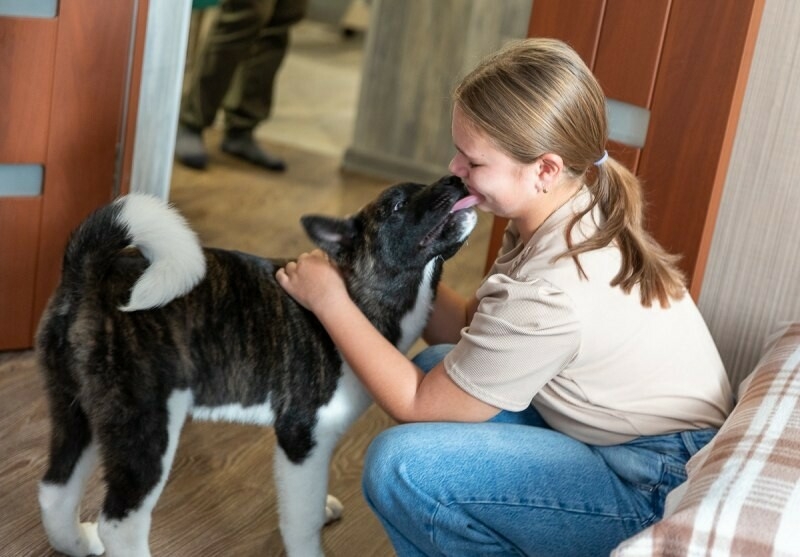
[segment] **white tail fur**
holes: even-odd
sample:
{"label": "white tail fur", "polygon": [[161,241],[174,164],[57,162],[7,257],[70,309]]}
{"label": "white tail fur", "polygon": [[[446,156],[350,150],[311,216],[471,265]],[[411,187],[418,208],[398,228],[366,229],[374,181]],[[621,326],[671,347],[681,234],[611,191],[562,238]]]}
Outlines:
{"label": "white tail fur", "polygon": [[198,238],[182,216],[165,202],[155,197],[142,194],[131,194],[117,200],[122,206],[119,216],[119,222],[129,230],[132,242],[151,263],[133,287],[128,305],[118,308],[122,311],[130,312],[163,306],[174,299],[187,293],[204,278],[206,270],[206,261]]}

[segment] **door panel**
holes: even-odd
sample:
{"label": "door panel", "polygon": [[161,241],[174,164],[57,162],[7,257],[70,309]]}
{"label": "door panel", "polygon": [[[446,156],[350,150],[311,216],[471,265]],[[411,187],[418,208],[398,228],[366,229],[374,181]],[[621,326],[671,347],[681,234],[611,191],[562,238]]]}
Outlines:
{"label": "door panel", "polygon": [[638,171],[644,181],[648,208],[646,221],[651,232],[668,251],[682,255],[681,264],[696,300],[698,295],[732,147],[763,5],[762,0],[716,1],[673,0],[653,101],[650,128]]}
{"label": "door panel", "polygon": [[655,79],[669,12],[670,0],[615,0],[609,2],[605,10],[596,59],[593,70],[605,93],[609,98],[647,108],[651,107],[651,100],[655,84]]}
{"label": "door panel", "polygon": [[[605,12],[593,71],[608,98],[651,110],[653,93],[669,12],[670,0],[616,0],[608,3]],[[641,154],[641,149],[610,140],[608,150],[613,157],[636,172]]]}
{"label": "door panel", "polygon": [[529,37],[539,36],[559,38],[570,44],[589,66],[593,68],[604,14],[606,0],[545,0],[547,6],[540,6],[542,0],[534,0],[528,33]]}
{"label": "door panel", "polygon": [[141,53],[147,4],[146,0],[115,0],[98,9],[96,0],[61,0],[56,18],[0,17],[0,66],[0,98],[5,109],[0,114],[0,164],[39,164],[45,169],[41,195],[29,197],[0,197],[0,349],[30,348],[37,321],[59,278],[62,255],[69,234],[92,210],[111,200],[130,164],[120,158],[124,152],[130,158],[130,150],[124,143],[132,134],[125,127],[135,115],[135,104],[126,101],[139,82],[131,82],[132,62],[141,64]]}
{"label": "door panel", "polygon": [[[593,70],[608,97],[651,110],[645,143],[642,148],[609,141],[608,151],[642,178],[647,202],[646,227],[668,251],[682,256],[680,264],[687,277],[691,293],[697,300],[733,141],[762,11],[764,0],[744,0],[733,2],[726,0],[651,0],[644,2],[637,0],[536,0],[533,5],[529,35],[557,37],[573,46]],[[505,224],[504,219],[495,219],[486,265],[488,271],[499,249]]]}
{"label": "door panel", "polygon": [[93,210],[112,199],[118,150],[121,145],[123,111],[134,6],[133,0],[109,2],[99,11],[95,2],[84,0],[63,2],[59,20],[59,38],[56,48],[55,71],[45,182],[34,308],[34,316],[40,315],[60,276],[61,255],[70,232]]}
{"label": "door panel", "polygon": [[0,17],[0,106],[4,107],[0,122],[0,147],[2,155],[1,163],[24,163],[32,161],[44,161],[46,155],[56,41],[57,24],[55,19],[12,18]]}
{"label": "door panel", "polygon": [[36,250],[38,245],[41,210],[41,196],[4,199],[0,198],[0,349],[30,347],[33,324],[34,277],[36,268]]}
{"label": "door panel", "polygon": [[[57,19],[45,19],[0,17],[0,105],[5,108],[0,115],[0,164],[43,164],[46,159],[57,30]],[[35,282],[42,200],[40,195],[32,197],[0,197],[0,349],[30,347],[35,291]]]}

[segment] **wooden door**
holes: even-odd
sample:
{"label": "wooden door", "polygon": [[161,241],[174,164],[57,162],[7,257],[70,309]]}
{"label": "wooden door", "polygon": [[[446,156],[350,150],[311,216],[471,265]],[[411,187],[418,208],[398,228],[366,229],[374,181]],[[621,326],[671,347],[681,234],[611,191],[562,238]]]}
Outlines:
{"label": "wooden door", "polygon": [[0,16],[0,160],[4,170],[23,165],[41,171],[41,188],[21,195],[6,183],[6,195],[0,195],[0,350],[30,348],[39,317],[58,280],[63,249],[70,232],[89,212],[128,189],[133,131],[146,16],[147,0],[118,0],[101,2],[102,8],[96,0],[60,0],[57,13],[50,17]]}
{"label": "wooden door", "polygon": [[[536,0],[533,4],[528,36],[558,37],[573,46],[596,75],[608,98],[649,111],[649,122],[643,147],[610,140],[609,153],[637,173],[643,181],[647,204],[646,227],[667,250],[682,256],[681,264],[694,299],[698,297],[722,188],[725,178],[764,2],[759,0]],[[506,220],[495,218],[486,265],[487,271],[497,254]]]}

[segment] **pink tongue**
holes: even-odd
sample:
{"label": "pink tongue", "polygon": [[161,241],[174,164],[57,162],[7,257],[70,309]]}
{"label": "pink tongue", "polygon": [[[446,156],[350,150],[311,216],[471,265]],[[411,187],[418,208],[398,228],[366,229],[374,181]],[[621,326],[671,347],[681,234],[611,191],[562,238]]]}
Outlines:
{"label": "pink tongue", "polygon": [[481,202],[482,199],[476,195],[468,195],[455,203],[451,209],[451,213],[474,206]]}

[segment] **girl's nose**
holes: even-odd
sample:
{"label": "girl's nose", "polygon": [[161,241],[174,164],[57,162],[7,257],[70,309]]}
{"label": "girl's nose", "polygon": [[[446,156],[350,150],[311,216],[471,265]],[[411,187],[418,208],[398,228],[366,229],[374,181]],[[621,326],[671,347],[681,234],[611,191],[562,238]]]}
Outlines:
{"label": "girl's nose", "polygon": [[449,164],[448,169],[450,173],[463,179],[466,177],[466,165],[459,163],[459,156],[457,153],[451,160]]}

